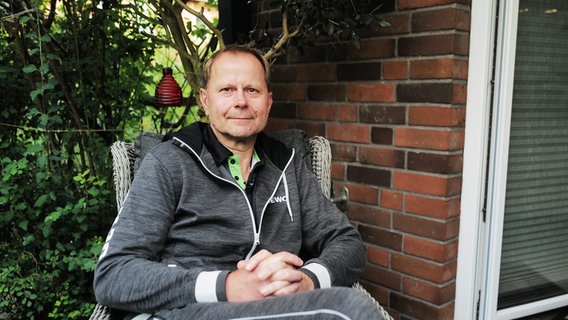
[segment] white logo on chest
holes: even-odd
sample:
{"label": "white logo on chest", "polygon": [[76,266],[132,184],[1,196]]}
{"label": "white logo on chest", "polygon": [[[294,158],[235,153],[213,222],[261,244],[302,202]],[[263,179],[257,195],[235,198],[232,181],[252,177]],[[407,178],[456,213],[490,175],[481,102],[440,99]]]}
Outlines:
{"label": "white logo on chest", "polygon": [[287,200],[287,196],[277,196],[273,197],[269,202],[272,204],[273,203],[277,203],[286,202]]}

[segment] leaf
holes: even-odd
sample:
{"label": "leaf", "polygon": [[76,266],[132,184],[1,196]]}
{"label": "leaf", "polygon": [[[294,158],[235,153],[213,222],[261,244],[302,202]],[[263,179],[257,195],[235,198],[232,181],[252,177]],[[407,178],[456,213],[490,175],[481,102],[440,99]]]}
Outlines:
{"label": "leaf", "polygon": [[[49,65],[46,63],[44,63],[40,65],[39,70],[42,74],[44,74],[48,73],[49,69]],[[45,85],[44,86],[45,88]]]}
{"label": "leaf", "polygon": [[35,240],[35,236],[32,234],[28,235],[27,235],[23,237],[22,241],[24,246],[26,246],[33,242]]}
{"label": "leaf", "polygon": [[21,221],[20,222],[18,225],[22,230],[27,231],[28,229],[29,221],[25,220]]}
{"label": "leaf", "polygon": [[22,71],[27,74],[32,73],[39,70],[37,68],[34,64],[31,64],[22,68]]}
{"label": "leaf", "polygon": [[31,92],[30,93],[30,98],[33,100],[35,100],[38,95],[42,94],[43,91],[42,88],[37,88],[39,89],[36,89]]}
{"label": "leaf", "polygon": [[20,23],[23,24],[24,24],[30,20],[32,18],[29,16],[22,16],[19,20]]}
{"label": "leaf", "polygon": [[34,207],[39,208],[43,206],[47,201],[48,199],[49,201],[49,196],[47,194],[43,194],[35,201],[34,206]]}
{"label": "leaf", "polygon": [[39,126],[43,128],[46,128],[49,120],[49,116],[46,114],[42,114],[39,119]]}

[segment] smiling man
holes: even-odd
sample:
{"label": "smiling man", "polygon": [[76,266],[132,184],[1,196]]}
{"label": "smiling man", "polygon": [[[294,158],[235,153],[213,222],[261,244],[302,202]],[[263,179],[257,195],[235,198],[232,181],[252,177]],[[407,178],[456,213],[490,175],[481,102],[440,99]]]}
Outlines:
{"label": "smiling man", "polygon": [[129,312],[128,319],[288,319],[295,318],[318,319],[381,319],[374,302],[359,291],[349,288],[364,268],[366,259],[364,247],[359,234],[346,218],[323,194],[316,179],[299,154],[263,133],[272,103],[272,94],[269,89],[269,65],[259,52],[247,46],[228,46],[214,54],[205,65],[200,99],[210,122],[193,124],[173,134],[146,155],[135,177],[122,209],[110,231],[95,271],[94,289],[99,303]]}

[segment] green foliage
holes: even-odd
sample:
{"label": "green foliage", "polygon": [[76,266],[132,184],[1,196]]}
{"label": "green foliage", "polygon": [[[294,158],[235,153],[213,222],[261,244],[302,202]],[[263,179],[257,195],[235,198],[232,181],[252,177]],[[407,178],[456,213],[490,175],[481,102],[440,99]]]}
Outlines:
{"label": "green foliage", "polygon": [[156,46],[134,31],[134,20],[112,1],[32,1],[13,1],[0,4],[0,80],[1,85],[0,109],[0,314],[11,319],[86,319],[93,309],[95,301],[92,291],[93,270],[106,234],[116,214],[109,147],[117,139],[131,140],[142,128],[143,119],[148,113],[147,106],[153,94],[146,89],[154,84],[153,76],[162,72],[152,62]]}
{"label": "green foliage", "polygon": [[[94,303],[91,292],[92,272],[103,241],[104,226],[108,226],[112,218],[100,213],[112,211],[113,200],[108,176],[101,174],[97,177],[90,174],[89,170],[75,174],[71,171],[49,169],[53,162],[46,159],[49,155],[40,143],[14,140],[8,141],[3,134],[0,153],[6,155],[0,161],[0,207],[2,211],[0,218],[1,241],[0,246],[0,312],[14,315],[11,319],[43,319],[50,318],[85,319],[91,311]],[[52,160],[61,161],[60,157],[54,156],[59,152],[51,152]]]}
{"label": "green foliage", "polygon": [[[177,2],[152,0],[127,2],[108,0],[13,0],[0,3],[0,187],[0,315],[14,319],[83,319],[89,316],[95,301],[92,291],[93,270],[105,236],[116,214],[109,147],[115,140],[132,140],[137,132],[168,130],[200,118],[195,91],[202,61],[223,42],[215,20],[209,21],[199,12],[194,13],[201,22],[179,27],[176,19],[186,7]],[[342,41],[347,34],[357,44],[358,30],[371,24],[375,18],[374,5],[365,7],[367,0],[313,1],[274,1],[288,17],[288,30],[300,30],[297,35],[269,39],[267,46],[276,48],[274,57],[291,45],[299,47],[322,35],[333,41]],[[190,96],[186,108],[166,111],[148,108],[164,66],[173,67],[183,78],[184,97]],[[177,52],[177,57],[160,56],[165,52]],[[165,45],[172,49],[160,51],[159,45]],[[208,5],[216,6],[217,1],[209,0]],[[267,44],[260,38],[258,45]]]}
{"label": "green foliage", "polygon": [[[379,16],[386,0],[275,0],[270,2],[271,8],[280,10],[282,15],[286,17],[287,27],[290,34],[295,33],[280,50],[284,51],[289,47],[294,47],[302,51],[304,47],[314,44],[319,41],[335,44],[339,44],[350,40],[358,49],[360,45],[360,34],[363,30],[388,26],[388,22]],[[274,26],[257,26],[257,29],[251,32],[255,46],[267,49],[276,45],[281,39],[282,35],[275,35],[268,30]],[[280,55],[276,52],[275,56]]]}

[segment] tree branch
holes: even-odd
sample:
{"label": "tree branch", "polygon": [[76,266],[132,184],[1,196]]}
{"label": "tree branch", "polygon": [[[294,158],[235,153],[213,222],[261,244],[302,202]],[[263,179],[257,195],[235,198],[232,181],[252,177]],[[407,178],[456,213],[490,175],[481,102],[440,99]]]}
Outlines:
{"label": "tree branch", "polygon": [[291,34],[288,29],[288,9],[286,8],[283,13],[282,20],[283,30],[282,35],[276,44],[273,45],[264,55],[265,59],[269,61],[274,59],[279,56],[283,54],[284,52],[283,48],[291,39],[299,34],[302,26],[304,22],[303,18],[294,31]]}

